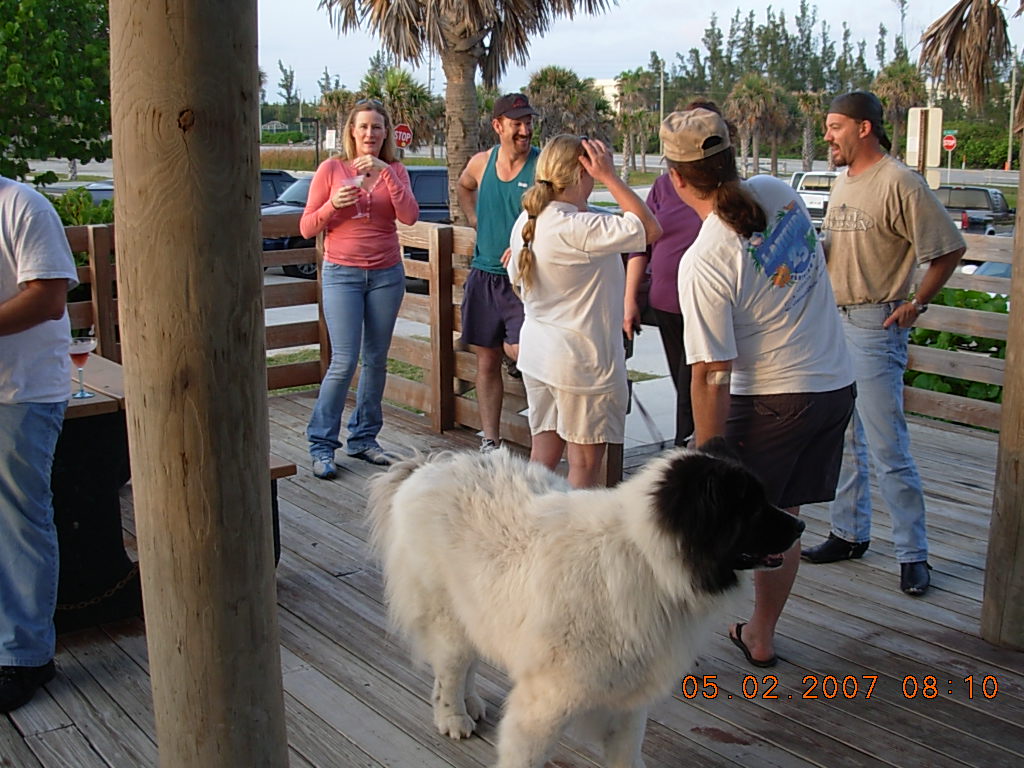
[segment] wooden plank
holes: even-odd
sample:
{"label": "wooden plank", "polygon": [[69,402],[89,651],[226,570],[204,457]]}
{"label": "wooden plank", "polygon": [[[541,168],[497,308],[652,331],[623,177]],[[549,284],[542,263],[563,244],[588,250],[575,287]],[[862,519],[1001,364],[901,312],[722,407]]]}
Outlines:
{"label": "wooden plank", "polygon": [[[126,711],[121,708],[118,701],[92,676],[90,668],[93,657],[88,642],[77,641],[73,652],[61,653],[57,679],[49,687],[53,696],[73,720],[77,728],[96,752],[111,766],[134,766],[155,765],[157,761],[157,749],[154,741]],[[110,643],[100,632],[92,632],[87,634],[92,643]],[[120,664],[124,665],[127,661],[122,659]]]}
{"label": "wooden plank", "polygon": [[280,479],[286,477],[295,475],[297,471],[296,465],[273,453],[269,454],[269,463],[271,479]]}
{"label": "wooden plank", "polygon": [[933,373],[981,383],[1003,385],[1005,361],[997,358],[958,350],[947,350],[917,345],[909,345],[908,369],[915,371]]}
{"label": "wooden plank", "polygon": [[87,740],[74,726],[67,727],[31,736],[26,739],[27,745],[48,768],[111,768],[92,748]]}
{"label": "wooden plank", "polygon": [[300,209],[293,214],[288,214],[274,215],[268,218],[261,217],[260,227],[263,238],[275,238],[299,234],[299,223],[303,213]]}
{"label": "wooden plank", "polygon": [[43,768],[42,764],[28,747],[20,732],[14,726],[11,720],[7,717],[0,717],[0,767],[5,768]]}
{"label": "wooden plank", "polygon": [[1008,295],[1010,291],[1010,280],[1006,278],[980,275],[969,275],[956,271],[945,283],[945,287],[978,291]]}
{"label": "wooden plank", "polygon": [[117,344],[118,333],[117,329],[118,317],[114,295],[115,276],[113,263],[114,233],[113,225],[88,227],[91,277],[91,299],[93,307],[94,327],[98,353],[106,357],[120,362],[120,350]]}
{"label": "wooden plank", "polygon": [[430,262],[424,262],[408,258],[404,258],[403,265],[406,276],[424,280],[431,280],[432,268]]}
{"label": "wooden plank", "polygon": [[931,304],[927,313],[918,317],[915,326],[932,330],[946,331],[965,336],[975,336],[1003,340],[1007,338],[1009,315],[1000,313]]}
{"label": "wooden plank", "polygon": [[317,303],[317,281],[308,280],[268,285],[264,286],[264,304],[266,309]]}
{"label": "wooden plank", "polygon": [[264,267],[305,264],[317,262],[317,254],[315,246],[305,248],[296,248],[281,250],[267,250],[262,252],[262,263]]}
{"label": "wooden plank", "polygon": [[971,261],[990,261],[1004,263],[1013,263],[1013,257],[1014,237],[1001,237],[968,233],[962,233],[967,246],[967,253],[965,259]]}
{"label": "wooden plank", "polygon": [[268,326],[266,330],[266,348],[270,350],[308,345],[315,345],[319,344],[318,326],[316,321],[301,321],[297,322]]}
{"label": "wooden plank", "polygon": [[[70,398],[65,413],[64,419],[83,418],[102,414],[118,412],[120,406],[118,401],[103,394],[93,393],[93,397],[85,399]],[[74,381],[74,388],[77,392],[77,381]]]}
{"label": "wooden plank", "polygon": [[395,335],[388,351],[388,357],[422,368],[425,372],[429,373],[431,366],[431,342],[400,335]]}
{"label": "wooden plank", "polygon": [[321,380],[320,362],[315,361],[299,363],[267,367],[267,386],[270,391],[284,388],[319,384]]}
{"label": "wooden plank", "polygon": [[423,323],[429,326],[431,322],[431,310],[429,297],[410,293],[406,293],[400,309],[399,316],[415,322]]}
{"label": "wooden plank", "polygon": [[998,403],[978,400],[951,394],[946,394],[910,387],[904,387],[904,407],[907,412],[923,414],[933,417],[995,430],[1000,428],[1001,408]]}

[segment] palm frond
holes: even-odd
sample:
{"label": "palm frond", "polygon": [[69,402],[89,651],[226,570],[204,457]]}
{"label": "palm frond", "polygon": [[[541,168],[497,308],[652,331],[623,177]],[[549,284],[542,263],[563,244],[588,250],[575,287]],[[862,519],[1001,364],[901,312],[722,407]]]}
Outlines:
{"label": "palm frond", "polygon": [[[993,79],[994,67],[1007,61],[1011,55],[1006,18],[999,0],[959,0],[947,13],[930,25],[923,35],[919,65],[945,84],[947,89],[976,104],[982,102]],[[1024,8],[1023,1],[1018,13]]]}

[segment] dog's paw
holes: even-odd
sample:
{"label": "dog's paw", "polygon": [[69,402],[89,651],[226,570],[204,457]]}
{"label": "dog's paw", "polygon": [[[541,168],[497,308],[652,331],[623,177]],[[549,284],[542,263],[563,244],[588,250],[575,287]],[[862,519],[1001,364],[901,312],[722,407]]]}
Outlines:
{"label": "dog's paw", "polygon": [[475,721],[479,721],[485,718],[487,710],[485,702],[475,693],[470,693],[465,698],[465,704],[468,715]]}
{"label": "dog's paw", "polygon": [[459,740],[464,738],[468,738],[473,734],[476,724],[472,717],[465,715],[435,715],[435,723],[440,733],[454,740]]}

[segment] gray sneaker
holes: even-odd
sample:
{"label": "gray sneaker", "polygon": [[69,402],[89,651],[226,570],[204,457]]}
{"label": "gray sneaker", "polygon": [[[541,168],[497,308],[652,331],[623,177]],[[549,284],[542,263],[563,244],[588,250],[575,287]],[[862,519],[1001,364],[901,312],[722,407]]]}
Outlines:
{"label": "gray sneaker", "polygon": [[495,451],[500,448],[500,443],[488,438],[482,438],[479,450],[480,454],[487,454]]}
{"label": "gray sneaker", "polygon": [[333,460],[326,458],[313,458],[313,473],[316,478],[328,480],[333,479],[337,476],[337,469]]}

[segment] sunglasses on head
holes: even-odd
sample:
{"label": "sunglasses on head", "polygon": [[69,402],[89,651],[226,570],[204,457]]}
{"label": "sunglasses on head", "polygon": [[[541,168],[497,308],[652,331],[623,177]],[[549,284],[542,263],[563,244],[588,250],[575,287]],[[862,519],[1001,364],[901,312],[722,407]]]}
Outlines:
{"label": "sunglasses on head", "polygon": [[382,101],[375,99],[365,98],[356,101],[354,106],[361,106],[368,105],[376,107],[383,107]]}

